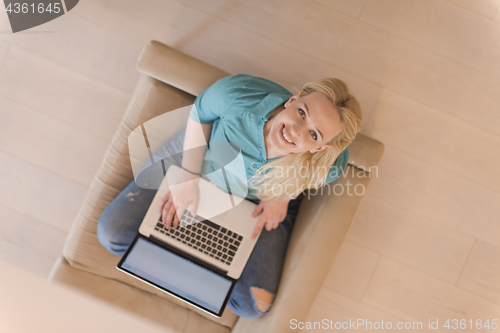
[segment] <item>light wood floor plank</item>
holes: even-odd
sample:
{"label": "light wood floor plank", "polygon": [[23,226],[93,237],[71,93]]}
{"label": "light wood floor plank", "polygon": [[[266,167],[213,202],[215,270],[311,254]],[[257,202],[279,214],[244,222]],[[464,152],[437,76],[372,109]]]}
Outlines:
{"label": "light wood floor plank", "polygon": [[481,239],[493,245],[500,246],[500,241],[497,236],[500,232],[500,226],[497,222],[500,217],[500,194],[468,180],[431,165],[396,149],[386,146],[383,158],[379,166],[377,179],[373,177],[368,193],[439,224],[460,232],[471,237]]}
{"label": "light wood floor plank", "polygon": [[0,134],[0,151],[16,157],[27,162],[45,169],[83,186],[88,187],[100,164],[108,145],[109,141],[101,139],[56,119],[27,108],[0,96]]}
{"label": "light wood floor plank", "polygon": [[313,0],[332,9],[355,18],[359,16],[366,1],[370,0]]}
{"label": "light wood floor plank", "polygon": [[[397,47],[398,43],[406,42],[383,30],[361,22],[315,2],[305,2],[297,0],[290,0],[285,3],[279,0],[265,1],[241,1],[218,0],[209,3],[195,0],[184,1],[193,7],[210,14],[234,26],[240,27],[276,44],[283,45],[292,50],[305,53],[316,59],[340,68],[346,69],[364,77],[379,82],[383,81],[392,50]],[[295,25],[291,22],[301,22]]]}
{"label": "light wood floor plank", "polygon": [[446,0],[456,5],[469,10],[473,12],[491,19],[495,16],[496,10],[500,4],[500,0],[477,0],[473,1],[467,0]]}
{"label": "light wood floor plank", "polygon": [[12,46],[7,59],[0,74],[0,95],[60,120],[74,127],[87,132],[108,141],[112,138],[124,113],[130,98],[128,94],[80,74],[74,71],[58,65],[37,56],[16,46]]}
{"label": "light wood floor plank", "polygon": [[11,33],[12,31],[12,30],[8,16],[7,11],[1,10],[0,13],[0,32],[5,33]]}
{"label": "light wood floor plank", "polygon": [[406,210],[401,209],[371,195],[367,195],[346,238],[350,241],[382,254],[386,257],[402,262],[427,274],[452,283],[456,282],[461,272],[473,244],[474,239],[460,233],[438,225]]}
{"label": "light wood floor plank", "polygon": [[500,23],[500,5],[497,9],[496,13],[493,19],[495,22]]}
{"label": "light wood floor plank", "polygon": [[382,141],[386,144],[407,152],[412,155],[467,179],[475,181],[484,186],[500,192],[500,175],[497,171],[500,160],[500,155],[492,153],[500,150],[500,136],[493,135],[454,117],[443,113],[389,91],[385,90],[381,95],[371,119],[372,125],[368,130],[367,134]]}
{"label": "light wood floor plank", "polygon": [[435,109],[464,120],[482,129],[500,136],[500,113],[493,111],[498,109],[499,102],[500,79],[484,73],[423,48],[407,43],[398,43],[397,47],[393,47],[387,61],[387,70],[381,83],[384,87],[421,104]]}
{"label": "light wood floor plank", "polygon": [[5,62],[8,52],[9,48],[10,48],[10,44],[0,41],[0,71],[2,70],[4,62]]}
{"label": "light wood floor plank", "polygon": [[[279,13],[273,22],[275,27],[279,27],[279,16],[293,21],[294,17],[287,17],[287,14],[300,15],[302,5],[297,2],[291,2],[285,6],[279,2],[274,3],[211,1],[210,3],[201,1],[152,1],[150,7],[141,8],[135,17],[130,19],[120,13],[129,11],[131,7],[135,8],[135,2],[128,0],[124,1],[110,0],[96,2],[91,0],[76,13],[110,29],[121,29],[121,33],[141,41],[149,40],[159,35],[156,26],[144,26],[144,21],[148,19],[160,27],[160,22],[170,25],[160,40],[200,58],[228,70],[232,70],[231,64],[238,64],[243,61],[234,55],[246,58],[252,47],[257,47],[261,53],[266,45],[270,56],[257,52],[249,54],[254,61],[271,61],[265,69],[274,71],[273,61],[285,61],[289,58],[295,59],[297,52],[316,55],[315,60],[319,58],[317,53],[318,45],[313,48],[298,48],[298,44],[284,49],[280,45],[289,45],[294,40],[305,42],[304,38],[294,38],[293,32],[300,28],[295,25],[290,25],[291,30],[262,32],[266,27],[258,27],[269,22],[263,21],[256,25],[254,19],[260,20],[272,14]],[[325,58],[329,64],[337,64],[341,69],[346,67],[336,61],[339,54],[346,52],[340,49],[335,52],[330,52]],[[324,11],[338,15],[340,20],[346,17],[312,1],[313,10]],[[325,41],[321,44],[320,55],[333,47]],[[291,69],[306,66],[299,57]],[[324,33],[338,33],[337,26],[332,26]],[[278,34],[288,31],[286,38],[281,38]],[[196,47],[199,55],[189,51]],[[107,22],[106,15],[111,16],[111,23]],[[232,57],[224,56],[226,52],[231,52]],[[212,55],[217,55],[220,59],[211,59]],[[302,24],[311,24],[311,18]],[[233,35],[239,35],[239,40],[235,39]],[[313,36],[312,44],[318,37]],[[325,15],[324,20],[332,20]],[[281,41],[277,43],[276,39],[280,37]],[[383,32],[385,38],[389,35]],[[351,53],[345,57],[352,57]],[[296,10],[290,13],[291,8]]]}
{"label": "light wood floor plank", "polygon": [[458,286],[466,290],[470,291],[494,302],[500,305],[500,286],[498,282],[500,281],[500,248],[492,246],[480,241],[476,241],[462,273],[457,283]]}
{"label": "light wood floor plank", "polygon": [[433,50],[438,53],[459,61],[467,65],[500,78],[500,65],[498,61],[500,57],[500,45],[497,41],[500,33],[500,26],[489,19],[478,15],[451,3],[441,0],[372,0],[368,1],[360,18],[363,21]]}
{"label": "light wood floor plank", "polygon": [[[433,278],[383,257],[375,272],[363,301],[365,303],[406,320],[416,320],[424,322],[439,320],[440,325],[439,329],[433,332],[449,332],[450,330],[444,327],[446,320],[458,319],[466,321],[480,319],[484,322],[488,319],[498,318],[500,314],[500,306],[480,297],[456,287]],[[493,332],[485,328],[479,329],[474,328],[466,331],[475,332]]]}
{"label": "light wood floor plank", "polygon": [[[371,306],[329,290],[325,290],[318,297],[314,306],[311,310],[307,320],[313,324],[319,321],[321,325],[325,319],[329,324],[328,329],[324,328],[324,331],[333,331],[344,332],[355,331],[372,333],[384,331],[405,332],[416,333],[414,332],[427,333],[431,332],[423,327],[427,322],[415,323],[407,323],[403,318],[392,315]],[[320,327],[318,324],[315,329],[304,329],[303,332],[318,332]],[[408,324],[407,329],[397,330],[398,323],[403,326]],[[392,329],[387,329],[387,323],[391,323]],[[353,322],[357,324],[359,319],[359,325],[351,326]],[[384,322],[384,330],[379,326]],[[333,329],[329,329],[332,325],[331,321],[333,321]],[[344,329],[341,329],[342,325],[344,325]],[[336,322],[338,326],[335,328]]]}
{"label": "light wood floor plank", "polygon": [[[149,0],[142,6],[137,6],[137,1],[127,0],[90,0],[81,3],[73,10],[74,14],[105,29],[125,36],[140,43],[145,43],[153,39],[162,41],[168,44],[172,43],[175,38],[180,35],[184,37],[188,36],[189,32],[193,33],[194,40],[202,36],[204,30],[209,28],[213,20],[205,14],[198,11],[190,10],[181,3],[170,0]],[[202,26],[206,29],[197,29]],[[134,15],[130,15],[133,11]]]}
{"label": "light wood floor plank", "polygon": [[35,219],[13,211],[0,204],[0,255],[2,259],[13,263],[32,272],[36,273],[44,277],[48,277],[51,268],[57,258],[61,255],[66,234],[59,230],[41,222]]}
{"label": "light wood floor plank", "polygon": [[342,245],[323,287],[324,290],[330,290],[357,300],[361,300],[363,296],[380,256],[380,255],[364,247],[359,246],[346,240]]}
{"label": "light wood floor plank", "polygon": [[4,189],[0,193],[0,203],[11,210],[28,217],[44,223],[52,228],[57,229],[63,232],[68,232],[82,204],[88,188],[66,179],[53,173],[7,154],[0,152],[0,164],[3,175],[0,179],[0,188]]}
{"label": "light wood floor plank", "polygon": [[121,35],[100,27],[70,12],[56,19],[24,32],[13,34],[0,34],[0,40],[10,43],[67,68],[69,68],[126,92],[132,92],[139,75],[135,68],[135,64],[143,45]]}

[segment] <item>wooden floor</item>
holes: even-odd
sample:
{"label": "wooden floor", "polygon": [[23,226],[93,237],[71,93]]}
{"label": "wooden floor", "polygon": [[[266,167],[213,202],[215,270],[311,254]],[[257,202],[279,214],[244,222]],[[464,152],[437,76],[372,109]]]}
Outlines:
{"label": "wooden floor", "polygon": [[[337,259],[308,320],[354,321],[361,319],[375,322],[423,322],[423,329],[406,329],[401,332],[430,332],[427,322],[439,319],[440,332],[450,331],[443,326],[447,319],[482,320],[500,319],[500,41],[500,0],[184,0],[84,0],[65,16],[25,32],[11,34],[6,12],[0,14],[0,163],[3,176],[0,180],[0,257],[45,277],[62,251],[63,242],[124,111],[138,77],[134,64],[144,44],[154,38],[233,73],[246,73],[271,79],[292,90],[309,81],[328,76],[344,79],[362,103],[365,119],[362,132],[386,143],[385,155]],[[461,332],[500,332],[493,329],[474,329]]]}

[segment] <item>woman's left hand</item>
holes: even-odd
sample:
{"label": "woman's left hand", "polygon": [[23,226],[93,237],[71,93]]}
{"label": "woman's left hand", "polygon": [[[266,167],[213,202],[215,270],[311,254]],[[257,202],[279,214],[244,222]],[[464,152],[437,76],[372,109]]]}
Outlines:
{"label": "woman's left hand", "polygon": [[254,211],[251,216],[255,217],[262,212],[261,216],[251,237],[253,241],[265,225],[268,232],[278,227],[279,223],[281,223],[285,218],[287,214],[288,206],[291,199],[287,198],[283,198],[281,199],[277,199],[270,201],[261,201],[258,205]]}

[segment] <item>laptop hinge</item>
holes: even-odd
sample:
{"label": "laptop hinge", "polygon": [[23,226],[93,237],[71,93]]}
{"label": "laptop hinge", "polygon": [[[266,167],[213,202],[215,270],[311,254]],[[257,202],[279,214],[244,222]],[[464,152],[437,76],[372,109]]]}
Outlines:
{"label": "laptop hinge", "polygon": [[184,258],[193,262],[214,272],[225,277],[233,279],[227,275],[228,271],[221,269],[210,264],[202,260],[171,245],[158,238],[153,235],[149,235],[149,240],[159,246],[167,248],[170,251]]}

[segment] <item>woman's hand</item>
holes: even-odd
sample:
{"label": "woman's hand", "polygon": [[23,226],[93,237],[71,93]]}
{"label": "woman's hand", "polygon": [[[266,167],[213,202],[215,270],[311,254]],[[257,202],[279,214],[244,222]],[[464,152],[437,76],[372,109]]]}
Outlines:
{"label": "woman's hand", "polygon": [[254,211],[251,216],[255,217],[262,212],[261,216],[251,237],[253,241],[265,225],[268,232],[278,227],[279,223],[283,221],[287,215],[288,205],[291,199],[287,198],[283,198],[281,199],[277,199],[270,201],[261,201]]}
{"label": "woman's hand", "polygon": [[185,175],[185,181],[179,183],[174,186],[172,186],[167,194],[161,201],[159,209],[161,213],[163,223],[168,229],[173,221],[173,228],[177,228],[179,224],[179,214],[182,214],[191,202],[191,207],[190,211],[193,216],[196,216],[196,212],[199,200],[198,176]]}

